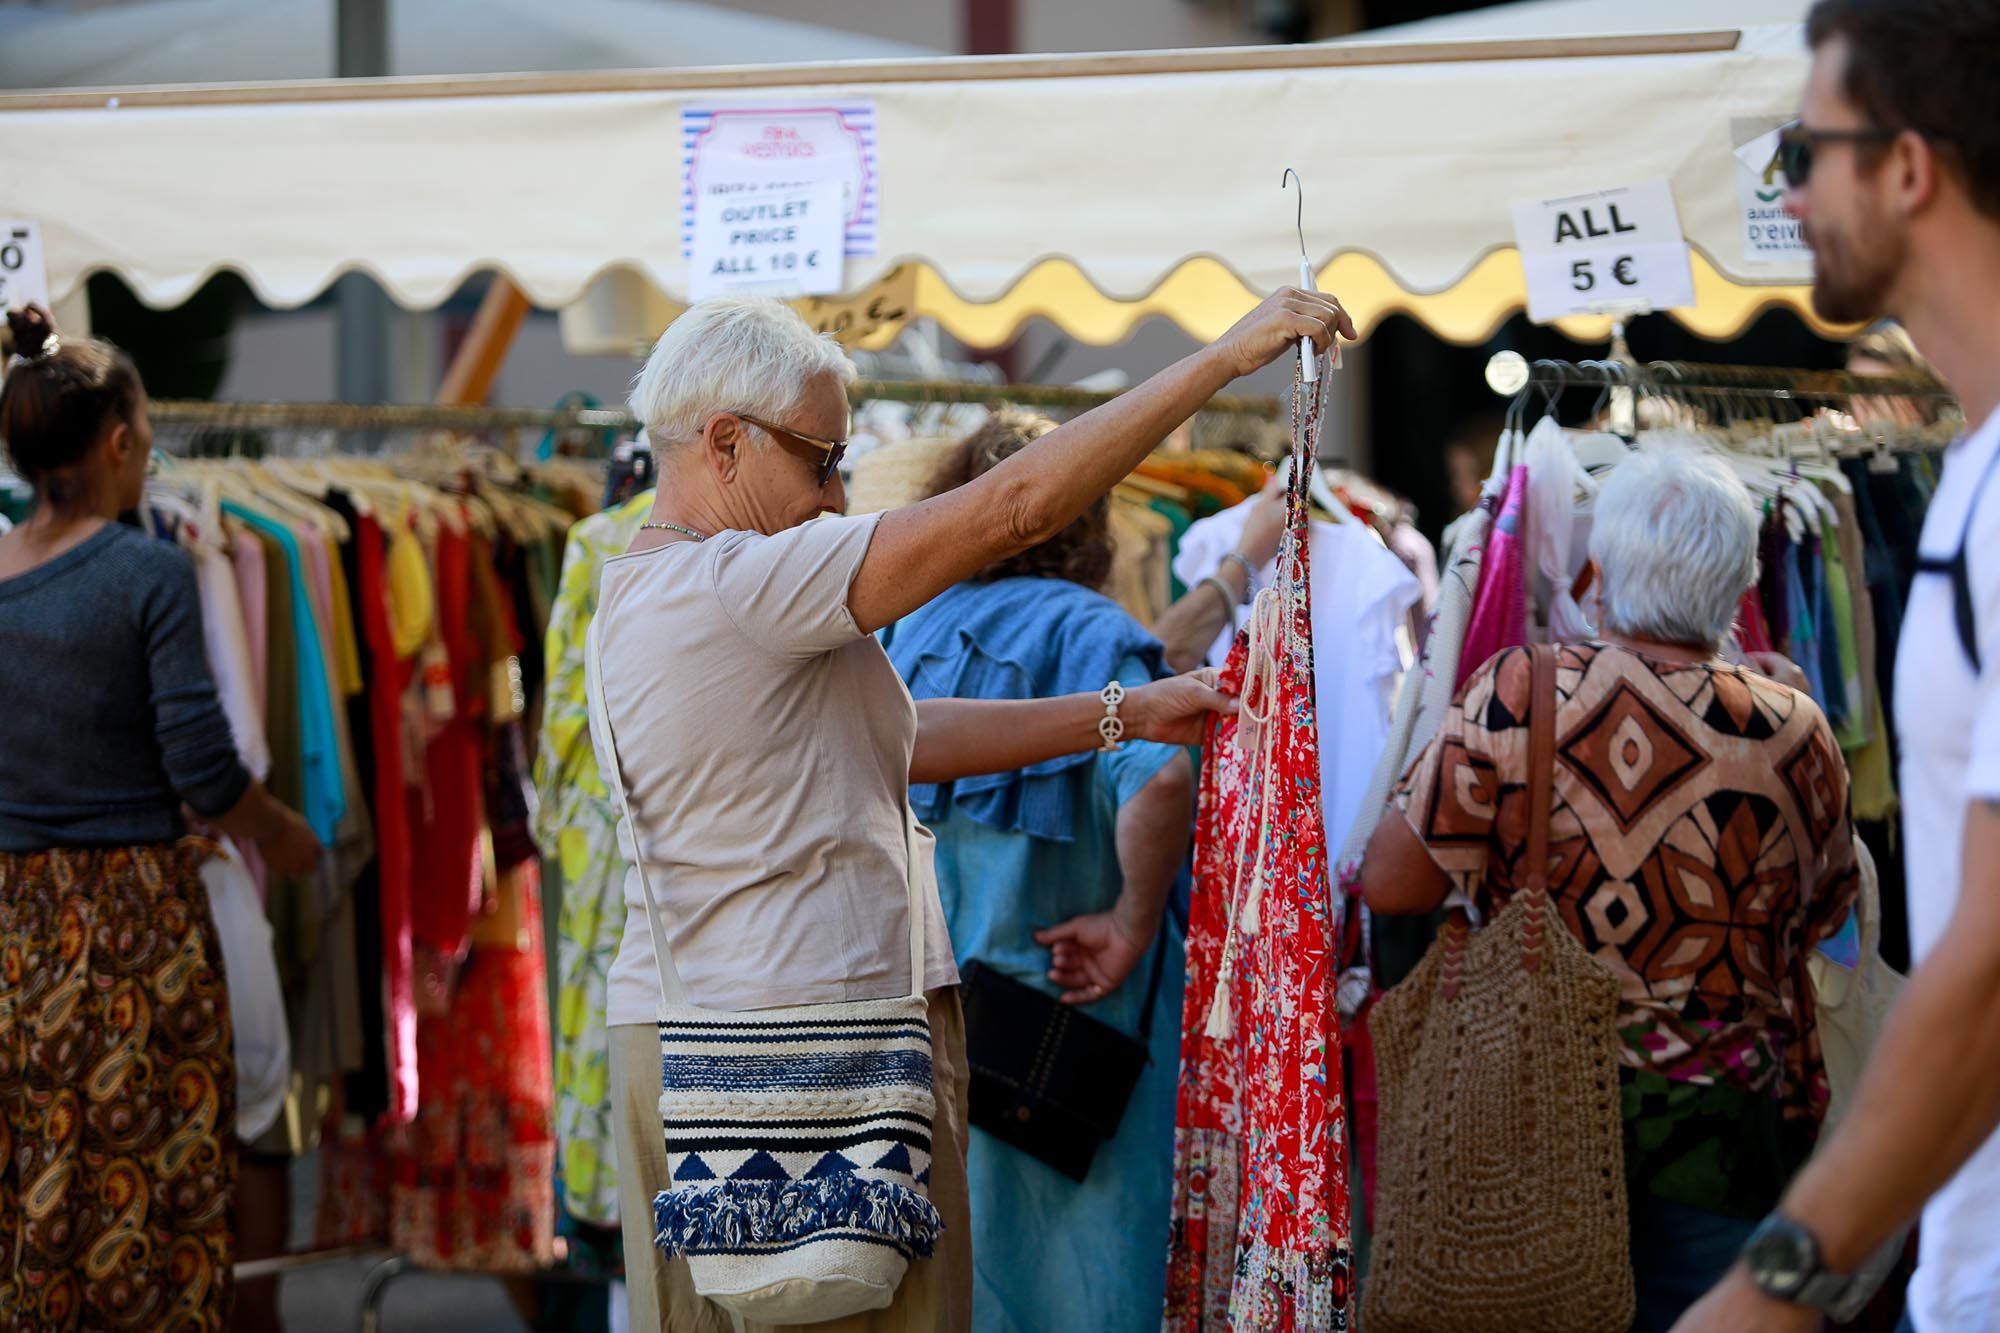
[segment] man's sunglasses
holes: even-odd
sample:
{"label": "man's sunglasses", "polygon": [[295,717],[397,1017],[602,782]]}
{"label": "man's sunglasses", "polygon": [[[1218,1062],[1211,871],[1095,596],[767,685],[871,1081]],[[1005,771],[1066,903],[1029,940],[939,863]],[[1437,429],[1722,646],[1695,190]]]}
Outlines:
{"label": "man's sunglasses", "polygon": [[1803,189],[1809,180],[1818,146],[1831,143],[1888,143],[1897,138],[1901,131],[1876,127],[1852,130],[1815,130],[1794,123],[1781,131],[1777,152],[1777,161],[1788,187],[1794,190]]}
{"label": "man's sunglasses", "polygon": [[743,412],[738,411],[731,414],[769,434],[786,450],[815,464],[818,483],[822,489],[831,481],[848,447],[847,441],[822,439],[767,422]]}

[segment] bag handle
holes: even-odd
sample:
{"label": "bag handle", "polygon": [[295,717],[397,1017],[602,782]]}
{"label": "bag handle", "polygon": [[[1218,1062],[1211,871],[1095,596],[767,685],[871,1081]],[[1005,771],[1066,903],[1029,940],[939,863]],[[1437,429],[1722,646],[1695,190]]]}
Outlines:
{"label": "bag handle", "polygon": [[[1529,754],[1525,779],[1529,797],[1527,840],[1520,882],[1514,896],[1524,893],[1546,896],[1548,888],[1548,831],[1553,805],[1556,695],[1556,645],[1544,644],[1530,646]],[[1445,949],[1441,993],[1446,1000],[1454,999],[1459,992],[1470,923],[1464,910],[1454,910],[1444,923],[1438,938]],[[1523,929],[1523,966],[1531,972],[1539,966],[1546,914],[1539,911],[1530,913]]]}
{"label": "bag handle", "polygon": [[[604,617],[596,616],[586,633],[587,695],[588,714],[594,738],[601,736],[609,763],[604,774],[615,795],[618,812],[632,838],[634,863],[640,878],[661,992],[660,1017],[668,1006],[691,1007],[667,942],[668,932],[661,927],[664,917],[653,892],[638,829],[631,813],[613,725],[606,700],[602,672],[600,632]],[[906,803],[904,812],[906,859],[906,886],[910,924],[911,985],[914,996],[923,997],[926,933],[914,862],[914,815]]]}
{"label": "bag handle", "polygon": [[1547,643],[1530,647],[1531,671],[1530,732],[1527,780],[1529,787],[1528,837],[1523,888],[1533,891],[1545,891],[1548,886],[1548,828],[1553,805],[1556,647]]}
{"label": "bag handle", "polygon": [[[1529,789],[1528,834],[1525,867],[1519,892],[1531,894],[1546,902],[1549,876],[1549,825],[1553,804],[1556,694],[1555,683],[1557,646],[1540,643],[1530,648],[1531,681],[1530,732],[1527,778]],[[1548,914],[1537,905],[1522,925],[1522,965],[1526,971],[1535,972],[1541,960]]]}

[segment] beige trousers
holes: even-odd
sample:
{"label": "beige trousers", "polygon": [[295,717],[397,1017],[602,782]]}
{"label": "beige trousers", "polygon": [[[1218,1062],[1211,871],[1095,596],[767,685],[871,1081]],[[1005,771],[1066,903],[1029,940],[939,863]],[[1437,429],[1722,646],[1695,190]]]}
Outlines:
{"label": "beige trousers", "polygon": [[[652,1200],[668,1183],[667,1161],[657,1106],[661,1056],[654,1026],[614,1025],[608,1029],[622,1228],[631,1328],[637,1333],[781,1333],[780,1326],[732,1322],[731,1315],[697,1295],[685,1259],[666,1260],[652,1242]],[[913,1261],[888,1308],[809,1326],[781,1326],[819,1333],[967,1333],[971,1325],[972,1283],[971,1229],[966,1169],[967,1069],[963,1019],[956,988],[930,992],[934,1090],[933,1159],[929,1196],[944,1218],[946,1229],[931,1258]]]}

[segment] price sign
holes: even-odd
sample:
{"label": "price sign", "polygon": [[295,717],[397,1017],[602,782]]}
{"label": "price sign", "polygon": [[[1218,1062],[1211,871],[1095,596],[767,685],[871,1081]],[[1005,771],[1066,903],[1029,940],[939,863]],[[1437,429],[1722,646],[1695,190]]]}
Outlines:
{"label": "price sign", "polygon": [[916,288],[914,265],[901,265],[871,287],[848,297],[808,297],[796,303],[796,307],[817,332],[831,335],[845,346],[878,348],[886,344],[909,322],[915,306]]}
{"label": "price sign", "polygon": [[1516,237],[1527,280],[1530,319],[1541,324],[1574,313],[1631,312],[1692,306],[1695,302],[1689,253],[1667,181],[1659,180],[1552,200],[1516,202],[1513,209]]}
{"label": "price sign", "polygon": [[51,302],[41,240],[37,224],[31,221],[0,218],[0,310],[13,309],[32,303],[49,307]]}
{"label": "price sign", "polygon": [[804,185],[700,196],[697,205],[689,280],[691,301],[745,289],[777,297],[832,294],[842,289],[846,224],[843,185],[835,180]]}

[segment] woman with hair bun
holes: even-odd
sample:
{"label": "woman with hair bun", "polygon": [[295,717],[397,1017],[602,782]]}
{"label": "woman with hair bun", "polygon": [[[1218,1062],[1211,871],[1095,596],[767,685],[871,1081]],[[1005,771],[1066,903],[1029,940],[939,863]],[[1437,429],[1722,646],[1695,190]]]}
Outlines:
{"label": "woman with hair bun", "polygon": [[13,349],[0,390],[0,445],[37,497],[33,513],[0,539],[0,664],[7,706],[0,730],[0,1318],[0,1329],[116,1327],[185,1331],[225,1329],[232,1287],[235,1132],[232,1030],[220,952],[199,870],[209,846],[185,837],[183,806],[238,840],[255,844],[278,877],[309,871],[320,849],[304,819],[272,798],[241,765],[206,662],[195,573],[186,554],[118,521],[141,502],[151,443],[146,396],[131,359],[101,340],[60,338],[43,309],[8,312]]}

